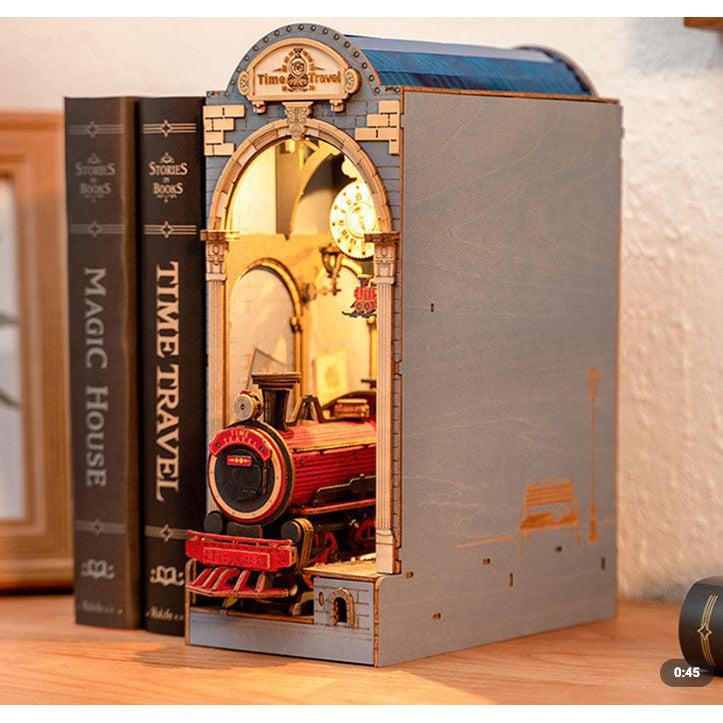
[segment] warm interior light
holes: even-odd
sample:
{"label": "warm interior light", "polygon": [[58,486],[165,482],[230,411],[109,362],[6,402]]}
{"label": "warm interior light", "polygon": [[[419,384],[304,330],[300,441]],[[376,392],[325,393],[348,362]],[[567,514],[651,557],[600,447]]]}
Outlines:
{"label": "warm interior light", "polygon": [[329,278],[333,276],[338,266],[341,259],[341,253],[337,246],[332,243],[330,243],[320,248],[323,266]]}
{"label": "warm interior light", "polygon": [[[374,376],[376,355],[374,319],[349,320],[344,312],[352,308],[361,275],[372,273],[371,255],[362,248],[359,259],[350,258],[337,243],[329,225],[331,206],[343,191],[348,199],[350,238],[377,228],[372,196],[354,164],[337,149],[324,141],[309,139],[300,142],[282,141],[261,151],[239,177],[229,202],[230,216],[229,227],[239,233],[239,239],[232,244],[227,258],[229,363],[226,394],[229,407],[240,390],[254,388],[249,375],[260,372],[302,371],[306,392],[316,394],[324,403],[342,393],[366,387],[361,380]],[[301,334],[300,310],[304,315]]]}
{"label": "warm interior light", "polygon": [[377,216],[370,190],[366,183],[360,180],[356,180],[346,185],[337,195],[330,209],[329,220],[330,231],[333,238],[341,250],[350,257],[359,260],[370,258],[373,254],[373,244],[366,241],[366,234],[372,233],[378,230]]}

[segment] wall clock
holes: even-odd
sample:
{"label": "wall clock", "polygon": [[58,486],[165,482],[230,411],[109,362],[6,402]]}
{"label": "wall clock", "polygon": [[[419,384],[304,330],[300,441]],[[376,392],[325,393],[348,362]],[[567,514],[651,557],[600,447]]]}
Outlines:
{"label": "wall clock", "polygon": [[341,251],[348,256],[357,260],[367,259],[373,257],[373,244],[365,241],[365,234],[372,233],[378,230],[377,218],[370,190],[363,181],[357,180],[344,187],[335,198],[330,211],[330,228],[332,237]]}

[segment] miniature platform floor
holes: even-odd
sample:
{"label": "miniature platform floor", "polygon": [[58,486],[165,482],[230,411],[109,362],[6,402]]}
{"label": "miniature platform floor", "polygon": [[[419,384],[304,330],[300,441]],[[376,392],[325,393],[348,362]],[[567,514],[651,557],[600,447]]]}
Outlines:
{"label": "miniature platform floor", "polygon": [[184,646],[184,640],[142,632],[101,629],[74,624],[72,596],[0,596],[0,704],[173,704],[306,703],[331,704],[400,703],[723,703],[723,677],[700,689],[667,688],[657,674],[663,661],[680,655],[677,642],[677,604],[622,602],[616,619],[426,658],[381,669],[362,666]]}

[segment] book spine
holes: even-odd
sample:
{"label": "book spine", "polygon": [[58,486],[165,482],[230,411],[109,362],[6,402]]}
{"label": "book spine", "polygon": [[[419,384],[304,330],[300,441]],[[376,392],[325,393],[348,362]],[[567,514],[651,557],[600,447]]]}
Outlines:
{"label": "book spine", "polygon": [[205,420],[205,253],[199,236],[204,220],[204,184],[202,98],[158,98],[140,100],[139,146],[139,178],[141,241],[141,335],[143,498],[144,617],[146,630],[182,636],[184,630],[185,550],[186,530],[202,528],[205,511],[205,471],[206,449]]}
{"label": "book spine", "polygon": [[140,546],[137,375],[137,288],[135,188],[135,100],[130,98],[95,98],[91,99],[65,99],[68,248],[71,449],[73,484],[76,622],[124,629],[140,625]]}

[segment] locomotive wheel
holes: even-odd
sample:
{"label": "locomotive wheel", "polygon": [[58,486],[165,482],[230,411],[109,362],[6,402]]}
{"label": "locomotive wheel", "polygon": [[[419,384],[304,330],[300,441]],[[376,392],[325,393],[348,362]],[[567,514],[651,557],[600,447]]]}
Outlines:
{"label": "locomotive wheel", "polygon": [[[336,537],[334,533],[330,531],[322,532],[314,532],[313,539],[311,556],[308,565],[325,564],[339,560],[339,545]],[[313,583],[311,575],[302,571],[300,574],[302,580],[308,588],[313,589]]]}
{"label": "locomotive wheel", "polygon": [[296,573],[305,567],[309,563],[316,535],[313,534],[313,525],[307,518],[293,518],[283,524],[280,531],[281,537],[286,539],[290,539],[292,543],[296,545],[298,550],[298,562],[294,570]]}
{"label": "locomotive wheel", "polygon": [[368,517],[361,520],[353,530],[351,536],[352,545],[360,547],[363,550],[367,548],[369,544],[375,542],[375,522],[373,518]]}
{"label": "locomotive wheel", "polygon": [[319,551],[313,557],[313,564],[325,564],[336,561],[338,558],[339,545],[334,533],[330,531],[323,533],[315,533],[313,548]]}

